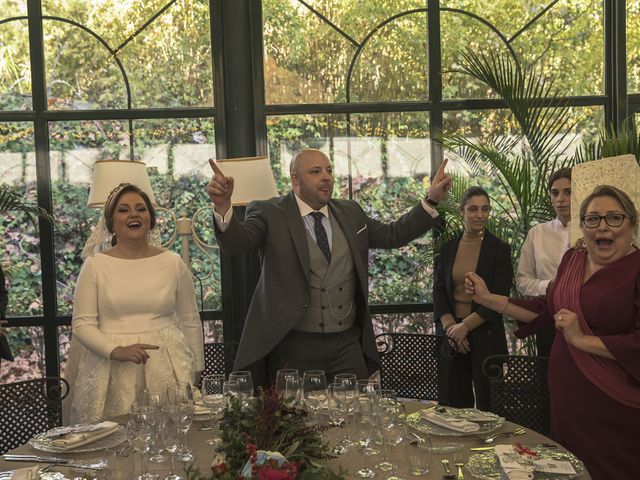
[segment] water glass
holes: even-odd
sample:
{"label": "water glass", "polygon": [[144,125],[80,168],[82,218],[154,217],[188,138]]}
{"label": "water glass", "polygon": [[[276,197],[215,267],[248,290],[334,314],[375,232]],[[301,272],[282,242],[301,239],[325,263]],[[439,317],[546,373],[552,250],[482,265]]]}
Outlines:
{"label": "water glass", "polygon": [[423,476],[428,474],[431,468],[432,456],[433,449],[430,436],[426,435],[423,442],[418,443],[414,445],[405,440],[403,443],[404,445],[405,457],[408,461],[408,473],[413,476]]}
{"label": "water glass", "polygon": [[229,374],[229,381],[233,381],[237,382],[238,386],[239,394],[239,398],[243,406],[246,406],[248,403],[250,398],[252,398],[254,394],[254,389],[252,376],[251,372],[247,371],[234,371]]}
{"label": "water glass", "polygon": [[190,384],[182,383],[176,383],[167,387],[167,403],[166,410],[178,430],[182,435],[183,439],[181,447],[177,452],[179,459],[184,462],[188,462],[193,461],[194,457],[187,445],[187,433],[192,424],[195,408],[195,404],[193,396],[193,388]]}
{"label": "water glass", "polygon": [[352,430],[355,424],[354,420],[354,416],[358,409],[359,401],[357,390],[357,380],[355,374],[337,374],[334,378],[334,383],[342,383],[345,387],[345,397],[347,416],[346,415],[347,424],[345,430],[345,437],[342,444],[346,447],[352,447],[358,445],[352,438]]}
{"label": "water glass", "polygon": [[103,454],[103,458],[104,470],[102,471],[104,480],[129,480],[135,476],[135,463],[130,449],[127,445],[126,447],[120,448],[106,449]]}

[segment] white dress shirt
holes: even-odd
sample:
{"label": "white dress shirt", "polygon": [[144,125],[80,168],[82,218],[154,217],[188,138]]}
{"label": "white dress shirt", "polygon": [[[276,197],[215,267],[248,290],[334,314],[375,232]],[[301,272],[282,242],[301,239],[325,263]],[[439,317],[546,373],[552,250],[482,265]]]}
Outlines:
{"label": "white dress shirt", "polygon": [[547,286],[555,277],[561,260],[569,245],[569,227],[563,226],[562,222],[557,219],[537,225],[530,229],[521,250],[518,268],[516,275],[516,285],[520,294],[527,296],[538,296],[546,294]]}

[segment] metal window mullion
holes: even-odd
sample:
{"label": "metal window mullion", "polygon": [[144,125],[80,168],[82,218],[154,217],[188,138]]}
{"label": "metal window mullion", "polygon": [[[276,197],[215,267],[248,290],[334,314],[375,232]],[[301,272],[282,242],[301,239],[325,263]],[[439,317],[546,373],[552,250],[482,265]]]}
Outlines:
{"label": "metal window mullion", "polygon": [[427,22],[428,28],[428,50],[429,99],[432,105],[429,123],[429,129],[431,156],[431,169],[433,174],[437,168],[443,161],[443,153],[440,147],[433,139],[439,137],[442,132],[443,126],[442,81],[441,29],[441,21],[439,0],[427,0],[428,14]]}
{"label": "metal window mullion", "polygon": [[604,6],[605,78],[605,94],[608,99],[605,109],[605,117],[607,126],[611,126],[618,133],[628,115],[626,73],[626,21],[625,2],[618,0],[604,0]]}
{"label": "metal window mullion", "polygon": [[[35,114],[34,125],[34,137],[36,164],[37,194],[38,205],[52,213],[52,199],[50,179],[49,144],[48,124],[43,115],[47,108],[47,98],[45,68],[44,39],[42,17],[42,8],[40,0],[27,0],[28,14],[29,40],[31,75],[33,109]],[[52,225],[43,219],[39,219],[40,254],[43,304],[44,329],[45,371],[46,376],[59,376],[59,353],[56,316],[57,305],[55,275],[54,230]]]}

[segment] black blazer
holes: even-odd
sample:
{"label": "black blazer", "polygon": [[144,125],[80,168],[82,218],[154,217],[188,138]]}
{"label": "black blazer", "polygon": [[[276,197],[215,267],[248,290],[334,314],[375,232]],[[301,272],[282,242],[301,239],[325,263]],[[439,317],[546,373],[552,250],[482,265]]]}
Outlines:
{"label": "black blazer", "polygon": [[[486,283],[490,292],[502,295],[509,296],[513,280],[513,273],[510,246],[500,240],[488,231],[485,231],[477,266],[475,271]],[[439,322],[442,316],[448,313],[455,317],[454,298],[454,287],[452,275],[452,270],[461,237],[461,235],[442,246],[436,267],[433,296],[434,306],[434,321]],[[487,321],[471,332],[476,337],[483,332],[496,338],[500,345],[506,347],[503,318],[499,313],[472,302],[472,311],[477,313]]]}

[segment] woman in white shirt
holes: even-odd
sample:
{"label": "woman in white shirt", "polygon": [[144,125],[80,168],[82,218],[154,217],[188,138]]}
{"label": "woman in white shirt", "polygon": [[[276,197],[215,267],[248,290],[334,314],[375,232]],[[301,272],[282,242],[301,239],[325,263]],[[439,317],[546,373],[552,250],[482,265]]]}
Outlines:
{"label": "woman in white shirt", "polygon": [[[550,177],[548,182],[551,202],[556,214],[556,218],[550,221],[535,226],[529,231],[522,247],[516,278],[516,285],[521,296],[534,297],[545,295],[549,283],[555,278],[558,267],[564,254],[568,250],[569,234],[568,222],[571,218],[571,168],[562,168],[553,173]],[[543,332],[539,332],[536,338],[537,351],[539,356],[548,356],[556,332],[552,327]]]}
{"label": "woman in white shirt", "polygon": [[169,383],[195,381],[204,368],[203,335],[191,274],[179,255],[148,243],[149,232],[155,225],[155,212],[148,196],[136,186],[122,183],[110,195],[105,205],[104,216],[107,229],[113,236],[113,247],[86,259],[76,284],[72,325],[73,336],[69,361],[65,377],[71,382],[69,419],[71,423],[94,422],[126,413],[145,388],[160,392]]}

